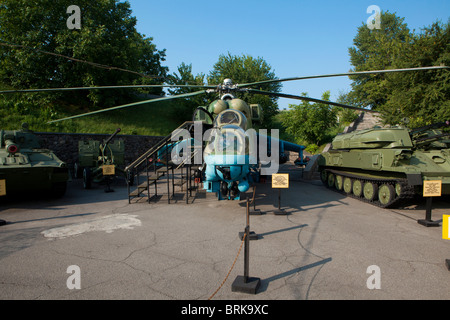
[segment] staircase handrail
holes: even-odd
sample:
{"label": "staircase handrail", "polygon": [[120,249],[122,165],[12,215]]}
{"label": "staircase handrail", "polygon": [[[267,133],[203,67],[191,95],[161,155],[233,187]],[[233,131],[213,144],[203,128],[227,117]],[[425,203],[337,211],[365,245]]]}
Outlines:
{"label": "staircase handrail", "polygon": [[[150,157],[160,150],[167,142],[171,140],[173,133],[171,133],[171,134],[165,137],[147,151],[137,159],[125,168],[125,171],[128,172],[140,165],[148,158]],[[192,121],[186,121],[181,125],[172,132],[174,132],[177,130],[185,129],[189,126],[194,124],[194,122]]]}

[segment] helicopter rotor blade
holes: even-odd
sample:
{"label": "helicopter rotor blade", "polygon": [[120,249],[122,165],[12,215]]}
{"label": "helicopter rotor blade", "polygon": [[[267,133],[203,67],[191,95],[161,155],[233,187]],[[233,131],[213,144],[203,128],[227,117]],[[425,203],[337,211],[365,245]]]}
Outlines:
{"label": "helicopter rotor blade", "polygon": [[184,98],[206,93],[208,91],[204,90],[200,90],[202,91],[198,91],[190,93],[182,94],[171,96],[163,97],[149,100],[141,101],[124,105],[117,106],[104,109],[90,112],[59,119],[47,122],[47,124],[54,123],[62,121],[81,117],[100,113],[116,110],[144,104],[179,98]]}
{"label": "helicopter rotor blade", "polygon": [[300,100],[331,105],[355,110],[376,113],[378,113],[378,111],[362,108],[348,105],[329,101],[312,98],[303,96],[300,96],[288,94],[265,91],[253,89],[246,89],[245,91],[252,93],[261,94],[271,96]]}
{"label": "helicopter rotor blade", "polygon": [[442,69],[450,69],[450,67],[446,66],[434,66],[430,67],[424,67],[410,68],[396,69],[380,70],[366,71],[362,71],[343,73],[329,74],[308,76],[287,78],[279,79],[268,80],[250,83],[242,84],[238,84],[237,87],[246,87],[256,85],[272,83],[279,82],[291,81],[300,80],[332,77],[347,76],[362,75],[371,74],[390,73],[397,72],[420,71]]}
{"label": "helicopter rotor blade", "polygon": [[84,90],[107,89],[116,89],[139,88],[159,88],[163,87],[172,88],[180,88],[184,87],[195,88],[216,88],[216,86],[196,85],[124,85],[120,86],[107,86],[85,87],[58,88],[33,89],[26,89],[10,90],[0,91],[0,94],[17,93],[45,92],[60,91],[69,91]]}

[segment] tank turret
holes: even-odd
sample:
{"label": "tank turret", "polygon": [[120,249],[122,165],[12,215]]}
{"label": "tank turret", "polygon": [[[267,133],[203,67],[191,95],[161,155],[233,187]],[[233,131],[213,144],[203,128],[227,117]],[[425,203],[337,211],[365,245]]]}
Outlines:
{"label": "tank turret", "polygon": [[61,161],[51,150],[41,148],[38,137],[31,131],[30,131],[27,124],[23,124],[21,130],[0,130],[0,180],[5,180],[6,190],[6,195],[28,192],[46,191],[57,198],[65,194],[68,177],[68,170],[65,162]]}

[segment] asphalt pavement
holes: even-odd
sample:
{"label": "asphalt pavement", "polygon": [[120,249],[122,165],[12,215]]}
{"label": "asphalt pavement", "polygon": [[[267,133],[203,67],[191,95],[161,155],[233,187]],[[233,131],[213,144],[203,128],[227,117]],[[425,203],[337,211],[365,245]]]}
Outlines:
{"label": "asphalt pavement", "polygon": [[[186,205],[181,191],[170,205],[165,194],[157,202],[135,201],[129,205],[125,183],[119,181],[113,188],[115,192],[105,193],[101,185],[85,191],[80,180],[70,181],[65,197],[55,200],[24,197],[0,204],[0,218],[8,223],[0,227],[0,299],[41,300],[208,300],[410,300],[450,300],[450,273],[445,264],[445,259],[450,259],[450,240],[442,240],[442,226],[426,227],[416,222],[425,217],[425,201],[418,199],[401,209],[382,209],[328,190],[317,180],[303,180],[299,170],[287,165],[284,171],[291,173],[289,189],[281,189],[281,206],[286,215],[275,215],[278,205],[278,190],[272,189],[270,183],[256,183],[255,206],[263,214],[250,216],[250,228],[258,239],[249,241],[248,256],[249,277],[260,279],[260,285],[255,294],[232,291],[234,280],[244,274],[244,247],[239,234],[246,226],[247,200],[218,201],[215,195],[199,191]],[[450,214],[449,202],[437,198],[433,203],[433,221],[442,221],[442,214]],[[253,196],[250,188],[245,197]]]}

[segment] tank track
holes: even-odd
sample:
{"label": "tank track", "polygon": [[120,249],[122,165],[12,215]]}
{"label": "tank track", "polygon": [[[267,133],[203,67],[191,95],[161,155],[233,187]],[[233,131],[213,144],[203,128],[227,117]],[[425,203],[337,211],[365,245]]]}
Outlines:
{"label": "tank track", "polygon": [[[415,195],[414,187],[408,184],[407,179],[396,179],[378,178],[368,177],[332,169],[324,169],[320,172],[322,181],[326,187],[340,193],[370,204],[383,208],[390,208],[397,207],[413,199]],[[376,186],[375,189],[375,197],[366,197],[363,190],[359,196],[354,194],[353,188],[355,181],[359,181],[360,185],[364,189],[365,183],[369,182]],[[329,173],[336,175],[342,176],[342,185],[340,189],[336,182],[330,186],[328,180]],[[388,192],[394,190],[393,196],[389,199],[388,197],[383,197],[383,201],[380,201],[378,194],[378,190],[383,185],[391,187],[384,187],[383,190]],[[345,178],[350,178],[352,182],[351,185],[352,187],[350,192],[344,191],[343,183]],[[322,176],[324,170],[327,174],[327,178],[324,182],[323,175]]]}

